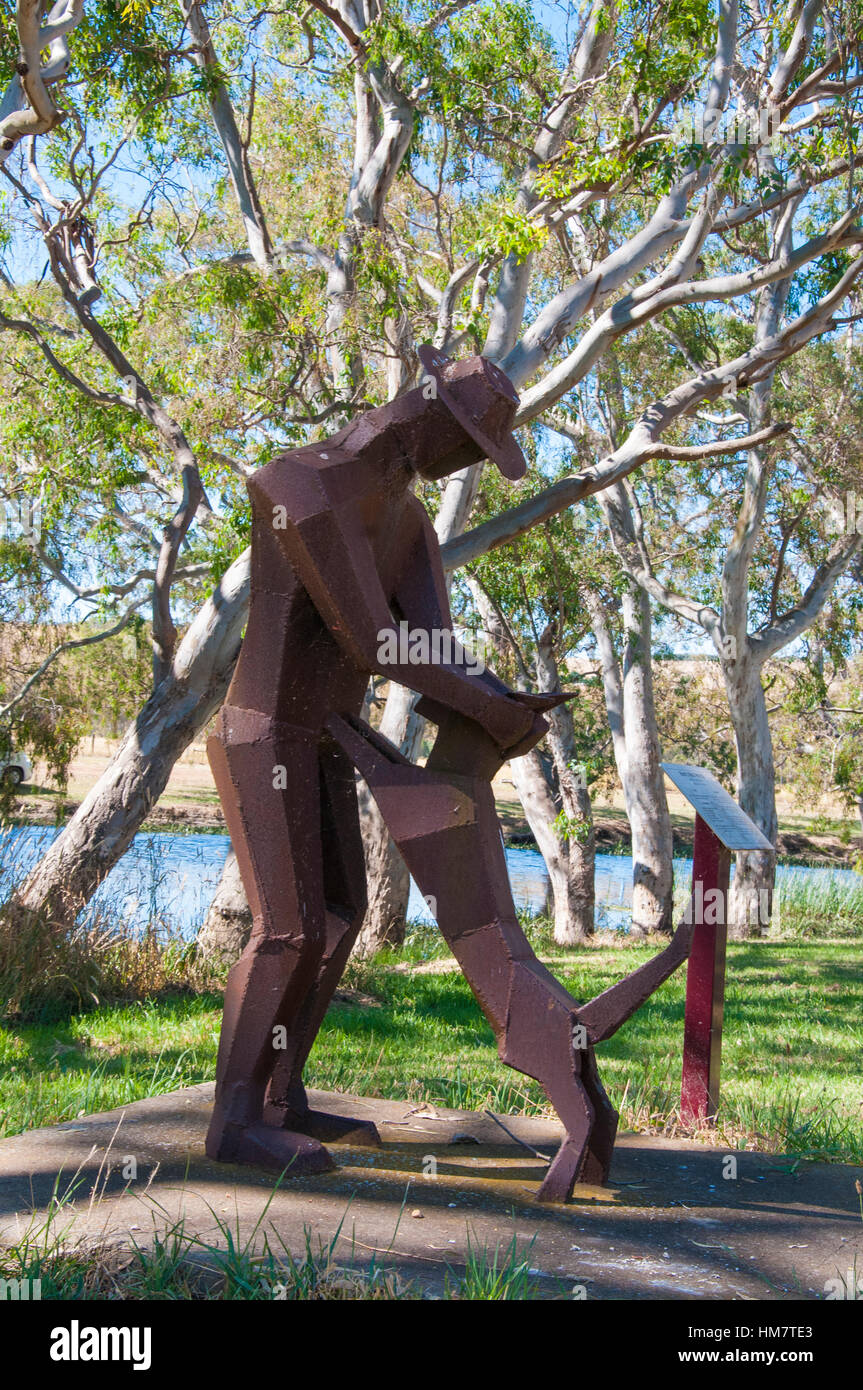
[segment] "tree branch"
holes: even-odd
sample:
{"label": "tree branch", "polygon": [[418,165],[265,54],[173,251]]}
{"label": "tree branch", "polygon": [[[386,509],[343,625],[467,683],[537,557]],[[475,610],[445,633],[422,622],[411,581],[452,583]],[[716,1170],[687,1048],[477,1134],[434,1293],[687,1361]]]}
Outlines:
{"label": "tree branch", "polygon": [[5,705],[0,708],[0,719],[6,718],[26,697],[28,693],[58,657],[67,651],[97,643],[117,634],[125,628],[138,609],[147,600],[145,596],[131,603],[116,624],[109,628],[83,638],[71,639],[59,644],[37,668],[13,698]]}
{"label": "tree branch", "polygon": [[273,254],[272,244],[249,160],[247,144],[241,137],[229,92],[221,71],[213,42],[200,0],[180,0],[180,5],[195,43],[194,62],[208,77],[207,93],[213,120],[224,150],[231,180],[244,224],[247,240],[252,258],[262,272],[269,273]]}
{"label": "tree branch", "polygon": [[780,617],[768,627],[763,628],[749,638],[750,648],[759,663],[763,663],[805,631],[823,609],[838,580],[863,548],[863,534],[854,534],[836,542],[825,559],[816,571],[799,604]]}
{"label": "tree branch", "polygon": [[[26,136],[47,133],[61,122],[63,116],[47,88],[66,74],[71,63],[68,36],[83,18],[83,0],[56,0],[44,24],[40,23],[42,0],[16,0],[16,22],[20,52],[15,76],[7,86],[0,104],[0,163],[4,162],[20,140]],[[49,51],[49,63],[41,66],[41,53],[47,47]]]}

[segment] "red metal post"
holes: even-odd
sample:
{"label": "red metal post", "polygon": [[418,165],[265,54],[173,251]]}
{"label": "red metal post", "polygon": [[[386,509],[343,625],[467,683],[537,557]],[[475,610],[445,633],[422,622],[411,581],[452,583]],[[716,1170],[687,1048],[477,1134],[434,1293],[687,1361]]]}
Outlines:
{"label": "red metal post", "polygon": [[718,1107],[724,992],[730,853],[700,815],[696,815],[691,910],[694,915],[693,941],[688,966],[685,1014],[683,1068],[681,1095],[681,1114],[684,1121],[691,1122],[715,1116]]}

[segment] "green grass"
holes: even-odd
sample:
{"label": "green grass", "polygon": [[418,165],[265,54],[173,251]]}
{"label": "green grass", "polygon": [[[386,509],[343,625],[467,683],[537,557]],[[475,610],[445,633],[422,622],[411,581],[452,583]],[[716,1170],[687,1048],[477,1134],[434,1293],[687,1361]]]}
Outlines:
{"label": "green grass", "polygon": [[[782,940],[729,945],[720,1123],[725,1141],[828,1160],[863,1162],[863,944],[857,941]],[[377,1004],[337,1003],[330,1010],[310,1059],[306,1079],[311,1086],[452,1106],[531,1114],[548,1110],[539,1084],[501,1066],[490,1031],[460,973],[402,973],[391,968],[400,957],[384,954],[371,962],[350,965],[346,984],[373,996]],[[135,1003],[96,1007],[59,1022],[0,1026],[0,1136],[55,1123],[213,1077],[220,1018],[219,995],[186,993]],[[615,1037],[598,1049],[601,1073],[626,1128],[672,1127],[679,1096],[685,975],[681,970]],[[553,959],[553,969],[578,999],[592,996],[648,958],[653,947],[609,941],[571,952],[551,951],[547,926],[539,925],[531,933],[538,948]],[[423,961],[446,953],[433,929],[412,931],[405,956]]]}
{"label": "green grass", "polygon": [[[254,1301],[391,1300],[422,1296],[378,1260],[360,1267],[335,1257],[344,1217],[330,1243],[314,1249],[310,1231],[306,1228],[304,1253],[297,1258],[281,1241],[275,1228],[263,1229],[278,1183],[272,1189],[253,1228],[245,1234],[210,1208],[218,1235],[205,1241],[187,1228],[184,1220],[168,1221],[157,1199],[149,1198],[153,1228],[149,1240],[117,1243],[75,1237],[72,1204],[78,1184],[72,1182],[62,1193],[57,1186],[45,1215],[34,1215],[15,1243],[0,1248],[0,1280],[19,1284],[18,1295],[43,1300]],[[467,1269],[457,1287],[466,1286]],[[21,1280],[30,1286],[22,1295]]]}
{"label": "green grass", "polygon": [[492,1251],[476,1244],[468,1233],[467,1259],[463,1275],[448,1269],[445,1285],[447,1295],[452,1298],[476,1301],[523,1301],[535,1299],[539,1296],[539,1286],[529,1263],[529,1256],[535,1240],[530,1240],[519,1247],[518,1237],[514,1235],[506,1246],[499,1245]]}
{"label": "green grass", "polygon": [[98,1007],[51,1024],[0,1025],[0,1137],[112,1108],[149,1095],[160,1094],[207,1079],[213,1074],[222,1001],[216,994],[171,994],[149,1001]]}
{"label": "green grass", "polygon": [[851,884],[831,878],[810,878],[794,870],[778,879],[774,902],[774,919],[770,935],[788,938],[850,938],[863,939],[863,876],[859,875]]}
{"label": "green grass", "polygon": [[[857,1162],[863,1160],[863,947],[858,943],[766,941],[729,945],[724,1038],[721,1122],[727,1134],[800,1155]],[[537,1113],[545,1108],[544,1094],[536,1083],[499,1066],[490,1032],[460,974],[384,975],[374,965],[359,982],[383,1001],[378,1010],[343,1007],[330,1016],[310,1060],[310,1083],[327,1089],[362,1089],[385,1096],[405,1095],[445,1105]],[[679,971],[612,1040],[598,1048],[601,1075],[627,1126],[660,1128],[672,1118],[679,1101],[685,974]],[[651,947],[617,944],[552,955],[555,972],[578,999],[593,995],[650,957]]]}
{"label": "green grass", "polygon": [[[388,1249],[362,1260],[352,1240],[343,1232],[350,1204],[330,1241],[314,1240],[307,1226],[302,1254],[292,1253],[267,1217],[280,1182],[274,1184],[252,1229],[242,1233],[239,1218],[232,1224],[207,1204],[218,1234],[205,1240],[186,1227],[185,1219],[171,1220],[156,1196],[142,1195],[153,1223],[149,1237],[119,1242],[75,1236],[74,1202],[85,1180],[76,1174],[61,1191],[58,1178],[46,1213],[34,1213],[13,1243],[0,1247],[0,1281],[14,1286],[0,1293],[2,1297],[48,1300],[177,1301],[406,1301],[438,1296],[446,1300],[500,1301],[572,1296],[559,1279],[542,1289],[527,1261],[534,1241],[520,1245],[517,1236],[490,1251],[469,1236],[467,1258],[461,1269],[448,1263],[438,1295],[392,1268],[390,1256],[405,1209],[400,1210]],[[350,1246],[350,1254],[339,1254],[341,1240]]]}

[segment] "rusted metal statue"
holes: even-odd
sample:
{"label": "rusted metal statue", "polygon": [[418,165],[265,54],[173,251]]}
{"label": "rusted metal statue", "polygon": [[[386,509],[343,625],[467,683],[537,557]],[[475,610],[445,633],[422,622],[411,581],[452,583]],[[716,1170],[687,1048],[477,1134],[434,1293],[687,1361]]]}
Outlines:
{"label": "rusted metal statue", "polygon": [[[582,1007],[537,959],[517,921],[490,782],[504,761],[532,749],[548,728],[542,715],[567,696],[514,693],[486,668],[471,672],[453,647],[448,660],[406,661],[395,643],[382,661],[382,637],[406,621],[412,630],[451,634],[451,614],[437,540],[423,505],[410,491],[414,478],[439,479],[487,456],[513,481],[523,475],[526,464],[511,432],[519,398],[504,373],[482,357],[452,363],[428,347],[419,351],[425,375],[417,389],[364,415],[324,443],[288,452],[252,477],[252,601],[241,657],[208,752],[254,919],[250,941],[228,978],[219,1051],[215,1107],[206,1145],[210,1157],[296,1173],[318,1173],[333,1166],[323,1142],[378,1143],[375,1126],[310,1109],[302,1079],[304,1065],[358,932],[367,904],[354,769],[364,777],[420,891],[436,901],[438,923],[493,1029],[503,1062],[539,1080],[566,1129],[565,1138],[538,1191],[540,1199],[566,1201],[576,1180],[602,1183],[607,1176],[618,1119],[599,1080],[592,1045],[611,1035],[686,956],[689,940],[684,928],[655,960]],[[359,718],[371,673],[378,672],[420,693],[419,709],[439,730],[425,768],[417,767]]]}

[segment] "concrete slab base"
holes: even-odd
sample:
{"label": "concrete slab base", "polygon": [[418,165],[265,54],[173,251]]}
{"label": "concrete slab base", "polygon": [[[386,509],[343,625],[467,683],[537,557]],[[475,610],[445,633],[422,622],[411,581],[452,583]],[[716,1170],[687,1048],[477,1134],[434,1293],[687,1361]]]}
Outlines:
{"label": "concrete slab base", "polygon": [[773,1155],[734,1153],[696,1143],[631,1134],[620,1136],[608,1189],[578,1187],[571,1205],[547,1207],[534,1201],[539,1180],[562,1132],[552,1120],[502,1116],[514,1140],[486,1115],[312,1091],[313,1106],[375,1121],[384,1143],[380,1151],[329,1145],[339,1167],[327,1176],[277,1180],[260,1170],[210,1162],[203,1149],[214,1087],[203,1084],[0,1141],[0,1242],[11,1243],[46,1209],[54,1193],[75,1192],[57,1220],[69,1239],[132,1239],[145,1245],[155,1229],[180,1219],[204,1241],[219,1242],[219,1220],[247,1239],[271,1202],[255,1238],[301,1255],[309,1233],[315,1250],[336,1238],[337,1258],[347,1263],[384,1262],[431,1293],[441,1292],[449,1270],[460,1273],[471,1248],[507,1247],[515,1235],[545,1296],[596,1299],[819,1299],[847,1283],[851,1269],[863,1278],[863,1224],[855,1182],[863,1172],[844,1165],[806,1165]]}

